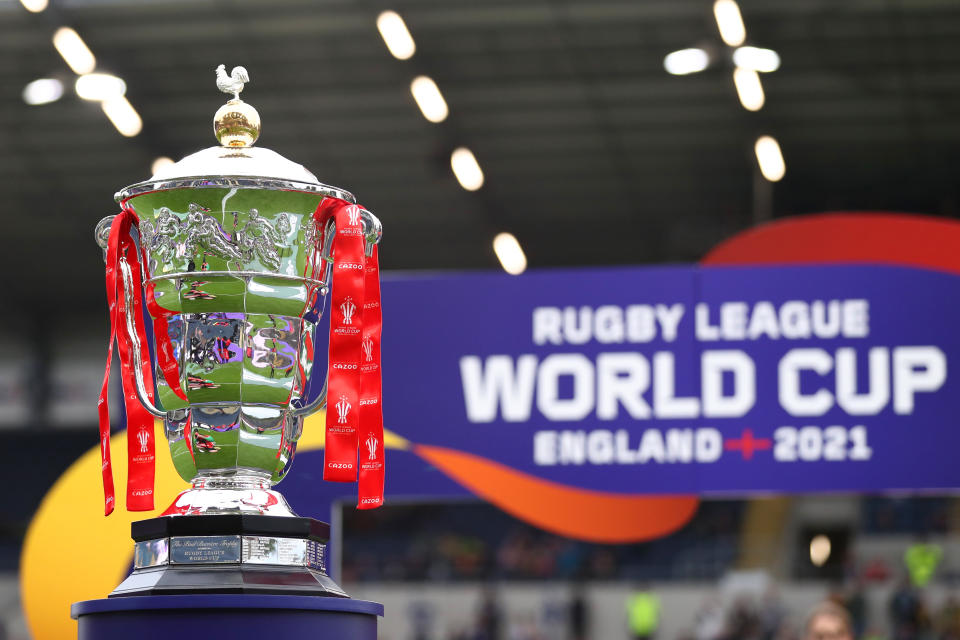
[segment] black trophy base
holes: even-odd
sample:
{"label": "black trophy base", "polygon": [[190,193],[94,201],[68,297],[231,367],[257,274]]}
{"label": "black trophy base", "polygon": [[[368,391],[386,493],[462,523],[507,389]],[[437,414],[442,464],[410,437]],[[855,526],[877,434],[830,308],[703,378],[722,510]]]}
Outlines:
{"label": "black trophy base", "polygon": [[326,573],[329,525],[309,518],[238,514],[234,515],[204,515],[168,516],[133,522],[132,535],[135,542],[134,571],[110,594],[110,598],[130,596],[198,594],[262,594],[349,597]]}

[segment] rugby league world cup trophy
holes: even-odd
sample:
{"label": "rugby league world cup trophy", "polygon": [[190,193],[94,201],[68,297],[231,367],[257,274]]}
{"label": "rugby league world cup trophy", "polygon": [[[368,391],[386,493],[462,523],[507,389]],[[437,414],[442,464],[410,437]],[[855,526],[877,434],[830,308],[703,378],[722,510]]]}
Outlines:
{"label": "rugby league world cup trophy", "polygon": [[[272,151],[253,146],[260,132],[260,115],[238,96],[249,76],[240,66],[228,77],[222,65],[217,70],[217,87],[234,96],[215,114],[214,129],[220,145],[193,154],[116,194],[122,211],[99,222],[95,237],[105,252],[112,353],[114,337],[119,349],[128,431],[126,507],[133,511],[154,509],[154,420],[160,419],[178,475],[193,485],[178,495],[163,516],[133,523],[134,570],[109,597],[199,594],[248,594],[348,596],[326,573],[327,523],[296,516],[283,496],[272,488],[289,472],[305,417],[330,403],[326,425],[324,479],[359,483],[359,508],[373,508],[382,504],[384,463],[379,364],[381,315],[377,247],[381,234],[381,223],[346,191],[320,183],[312,173]],[[114,509],[107,391],[108,370],[100,400],[100,431],[106,515]],[[328,294],[331,298],[329,367],[315,366],[316,352],[322,349],[316,331]]]}

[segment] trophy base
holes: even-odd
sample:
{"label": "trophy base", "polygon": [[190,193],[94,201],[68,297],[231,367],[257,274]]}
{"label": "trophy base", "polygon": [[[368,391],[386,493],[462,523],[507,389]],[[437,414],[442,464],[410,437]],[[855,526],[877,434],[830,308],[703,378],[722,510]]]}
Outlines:
{"label": "trophy base", "polygon": [[268,596],[234,594],[184,595],[102,599],[73,603],[70,616],[77,621],[78,637],[84,640],[167,640],[173,638],[187,638],[245,640],[261,640],[272,638],[288,640],[377,640],[378,617],[384,616],[383,606],[377,603],[346,598],[317,598],[305,596]]}
{"label": "trophy base", "polygon": [[131,528],[135,543],[134,570],[108,597],[191,594],[262,594],[349,597],[326,573],[326,559],[329,525],[310,518],[237,514],[217,515],[165,516],[134,522]]}

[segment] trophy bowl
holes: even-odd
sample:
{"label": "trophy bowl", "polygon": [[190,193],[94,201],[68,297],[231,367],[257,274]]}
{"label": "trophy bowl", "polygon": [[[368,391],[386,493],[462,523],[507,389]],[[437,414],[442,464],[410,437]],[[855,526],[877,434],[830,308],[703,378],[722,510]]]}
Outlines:
{"label": "trophy bowl", "polygon": [[[194,486],[177,497],[168,512],[179,514],[252,512],[274,515],[294,515],[283,496],[269,488],[281,480],[289,469],[305,417],[324,405],[324,390],[308,404],[316,350],[315,332],[326,298],[330,253],[324,257],[312,214],[326,195],[354,202],[353,196],[336,188],[262,179],[253,181],[233,176],[191,181],[162,178],[123,190],[118,199],[140,217],[140,241],[146,256],[143,273],[155,351],[169,350],[176,365],[178,389],[154,366],[158,408],[148,401],[146,389],[137,389],[140,402],[163,422],[175,469]],[[377,226],[372,215],[364,211],[366,224],[372,231]]]}
{"label": "trophy bowl", "polygon": [[[200,590],[281,592],[304,588],[328,594],[345,595],[325,574],[323,555],[328,527],[307,518],[298,518],[282,495],[271,488],[288,473],[306,416],[325,406],[327,377],[314,361],[327,342],[315,336],[331,280],[335,226],[314,216],[325,197],[355,203],[352,193],[320,183],[307,169],[267,149],[251,147],[259,134],[260,120],[254,108],[238,99],[241,83],[219,87],[235,94],[218,112],[213,126],[221,144],[195,153],[116,193],[116,201],[139,221],[133,236],[139,250],[139,260],[118,259],[126,333],[130,340],[136,397],[145,410],[162,421],[175,469],[192,486],[179,494],[161,518],[134,523],[135,572],[113,595],[132,595]],[[142,296],[148,313],[142,316],[153,339],[153,381],[144,376],[135,309]],[[365,254],[370,256],[381,235],[380,223],[372,213],[358,207]],[[107,252],[114,215],[97,225],[96,241]],[[215,573],[215,581],[182,569],[229,565],[237,571]],[[285,579],[263,573],[263,565],[286,567]],[[290,578],[290,567],[315,574],[316,581]],[[171,579],[171,568],[182,570]]]}

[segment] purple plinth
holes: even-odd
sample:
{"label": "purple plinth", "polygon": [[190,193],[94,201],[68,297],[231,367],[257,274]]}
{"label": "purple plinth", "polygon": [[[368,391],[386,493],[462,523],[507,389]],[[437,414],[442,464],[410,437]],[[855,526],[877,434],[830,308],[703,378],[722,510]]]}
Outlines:
{"label": "purple plinth", "polygon": [[76,602],[71,608],[71,616],[78,621],[78,639],[83,640],[173,640],[185,638],[228,638],[235,640],[271,638],[325,640],[376,640],[378,616],[383,616],[383,605],[372,602],[343,598],[304,596],[232,594],[197,595],[182,595],[130,597],[105,599]]}

